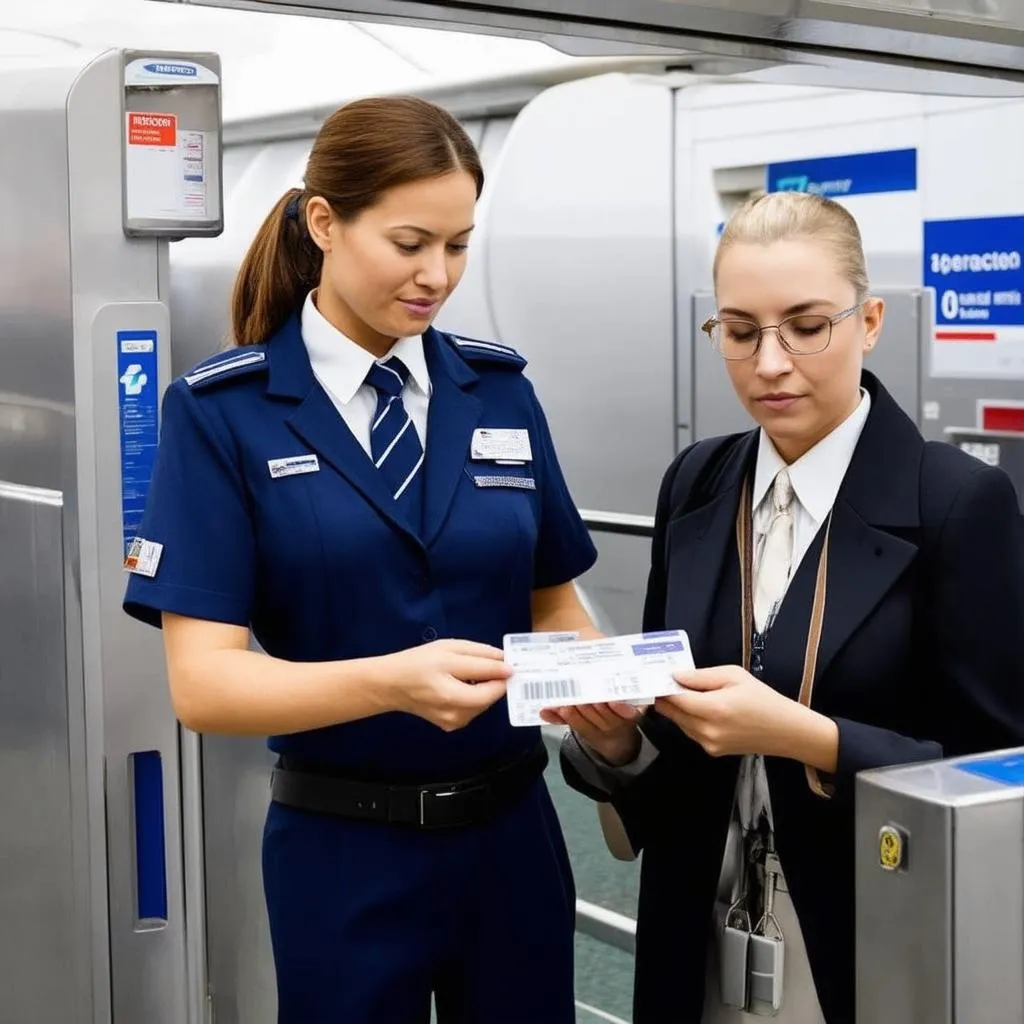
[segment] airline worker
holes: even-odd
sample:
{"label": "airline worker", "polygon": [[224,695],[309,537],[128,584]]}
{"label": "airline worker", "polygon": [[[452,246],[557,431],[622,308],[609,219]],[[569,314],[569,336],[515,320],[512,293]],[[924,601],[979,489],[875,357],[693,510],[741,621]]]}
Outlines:
{"label": "airline worker", "polygon": [[199,732],[266,735],[278,756],[263,846],[265,892],[277,975],[280,1024],[427,1024],[433,995],[440,1024],[573,1023],[574,886],[560,829],[542,776],[546,755],[538,730],[510,727],[502,635],[536,629],[592,631],[572,581],[593,564],[597,554],[565,485],[545,419],[518,353],[506,345],[455,338],[430,326],[463,273],[483,172],[473,145],[455,118],[432,104],[414,98],[377,98],[347,104],[324,122],[308,159],[304,188],[289,190],[268,214],[240,268],[233,296],[234,345],[175,380],[166,393],[157,464],[125,599],[127,613],[163,628],[173,706],[183,725]]}
{"label": "airline worker", "polygon": [[679,677],[685,692],[661,700],[638,724],[623,710],[604,705],[549,716],[573,727],[563,746],[563,766],[571,784],[616,809],[633,849],[642,851],[635,985],[635,1024],[734,1024],[772,1015],[785,1024],[854,1024],[855,1014],[854,778],[860,770],[1024,745],[1024,527],[1011,479],[947,443],[927,442],[862,360],[881,335],[884,302],[870,295],[859,228],[844,206],[812,194],[776,193],[752,199],[735,213],[721,236],[713,268],[718,312],[704,326],[755,429],[690,445],[667,469],[658,500],[643,629],[685,628],[699,670]]}

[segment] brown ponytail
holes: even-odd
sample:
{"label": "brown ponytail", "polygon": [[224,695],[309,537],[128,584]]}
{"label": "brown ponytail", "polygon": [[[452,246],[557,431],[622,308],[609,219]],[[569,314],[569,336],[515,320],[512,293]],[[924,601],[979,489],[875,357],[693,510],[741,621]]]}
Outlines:
{"label": "brown ponytail", "polygon": [[478,198],[483,188],[484,174],[476,149],[459,122],[441,107],[413,96],[363,99],[340,108],[323,123],[306,164],[305,189],[292,189],[282,196],[264,221],[243,260],[235,282],[232,299],[232,315],[235,344],[242,346],[265,342],[300,307],[307,293],[318,285],[324,255],[309,236],[305,220],[305,200],[314,195],[325,198],[341,221],[349,222],[377,203],[390,188],[463,169],[475,179]]}
{"label": "brown ponytail", "polygon": [[307,293],[318,282],[323,255],[305,229],[302,189],[290,189],[277,202],[259,229],[241,265],[235,281],[232,298],[232,314],[235,343],[241,346],[262,343],[271,335],[301,303]]}

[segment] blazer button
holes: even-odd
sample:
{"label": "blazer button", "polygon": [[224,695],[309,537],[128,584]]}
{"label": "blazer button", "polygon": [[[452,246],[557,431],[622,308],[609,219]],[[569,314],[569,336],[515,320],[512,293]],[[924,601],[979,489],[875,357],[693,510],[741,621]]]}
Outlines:
{"label": "blazer button", "polygon": [[437,639],[438,634],[435,628],[431,626],[429,626],[423,630],[422,637],[424,641],[431,642]]}

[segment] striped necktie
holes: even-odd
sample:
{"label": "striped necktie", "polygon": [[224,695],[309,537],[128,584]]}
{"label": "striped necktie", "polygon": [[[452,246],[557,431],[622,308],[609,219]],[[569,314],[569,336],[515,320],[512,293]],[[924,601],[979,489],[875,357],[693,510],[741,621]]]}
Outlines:
{"label": "striped necktie", "polygon": [[400,396],[409,375],[409,369],[396,357],[392,357],[383,363],[374,362],[365,380],[377,391],[377,405],[371,427],[371,458],[385,480],[392,494],[414,528],[418,530],[421,526],[424,451],[415,428]]}

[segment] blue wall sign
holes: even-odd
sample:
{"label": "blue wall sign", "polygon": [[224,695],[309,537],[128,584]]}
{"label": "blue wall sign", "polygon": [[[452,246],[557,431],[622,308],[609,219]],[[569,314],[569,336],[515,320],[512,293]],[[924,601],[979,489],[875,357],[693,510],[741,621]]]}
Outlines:
{"label": "blue wall sign", "polygon": [[1024,785],[1024,754],[1017,753],[970,761],[956,766],[961,771],[979,776],[1002,784],[1015,786]]}
{"label": "blue wall sign", "polygon": [[936,297],[935,323],[937,327],[945,325],[966,325],[977,328],[1024,325],[1024,266],[1021,259],[1024,246],[1024,215],[956,220],[925,221],[923,283],[935,289]]}
{"label": "blue wall sign", "polygon": [[800,191],[831,197],[865,194],[913,191],[917,189],[917,150],[905,149],[806,159],[768,165],[766,175],[766,190],[770,192],[781,191]]}
{"label": "blue wall sign", "polygon": [[132,539],[137,536],[140,529],[154,466],[159,436],[159,394],[157,344],[158,336],[156,330],[140,331],[118,331],[116,335],[118,384],[122,503],[123,555],[127,555]]}

